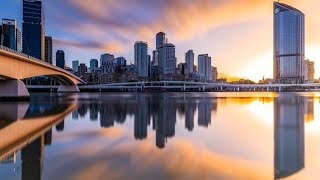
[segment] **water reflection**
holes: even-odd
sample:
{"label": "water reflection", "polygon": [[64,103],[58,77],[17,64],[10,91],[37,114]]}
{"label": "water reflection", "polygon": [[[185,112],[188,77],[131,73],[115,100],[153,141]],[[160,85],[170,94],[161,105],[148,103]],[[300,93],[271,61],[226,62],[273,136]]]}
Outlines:
{"label": "water reflection", "polygon": [[121,124],[125,123],[127,119],[127,116],[132,116],[134,120],[134,138],[137,140],[142,140],[148,138],[148,127],[150,126],[156,133],[156,146],[161,149],[164,148],[168,138],[171,138],[175,136],[175,129],[177,118],[177,111],[181,116],[185,116],[185,126],[188,131],[193,131],[194,127],[194,120],[195,112],[198,111],[198,126],[206,127],[207,128],[210,126],[212,117],[211,113],[215,113],[218,107],[217,98],[213,97],[199,98],[189,97],[184,97],[184,99],[172,97],[166,94],[154,95],[147,95],[139,94],[128,98],[116,99],[109,98],[107,99],[101,99],[97,101],[90,100],[90,103],[80,103],[77,109],[72,114],[72,119],[77,120],[79,116],[84,118],[89,111],[90,120],[97,121],[100,113],[100,124],[102,128],[110,128],[114,127],[116,123]]}
{"label": "water reflection", "polygon": [[304,128],[304,119],[306,116],[311,116],[311,112],[313,112],[313,106],[303,97],[292,96],[282,95],[275,99],[274,106],[274,124],[275,126],[274,131],[275,141],[274,139],[275,147],[275,179],[279,179],[284,178],[296,173],[305,167],[305,155],[304,151],[305,145],[304,137],[305,139]]}
{"label": "water reflection", "polygon": [[[181,96],[177,97],[167,94],[146,95],[144,94],[136,94],[125,97],[114,97],[110,96],[106,97],[94,96],[79,99],[76,106],[73,98],[67,97],[57,100],[56,98],[33,101],[29,104],[16,104],[14,108],[14,113],[5,114],[0,111],[1,118],[6,120],[0,120],[0,138],[2,132],[12,125],[23,122],[35,122],[36,124],[43,123],[48,117],[58,117],[58,121],[47,128],[39,130],[39,134],[35,135],[32,142],[21,147],[21,179],[41,179],[44,168],[44,150],[45,146],[51,146],[51,148],[55,148],[53,136],[54,131],[58,132],[62,136],[66,131],[64,126],[70,127],[68,123],[68,116],[64,119],[66,115],[70,114],[71,119],[80,121],[69,121],[75,123],[83,123],[82,119],[91,120],[90,124],[100,125],[100,131],[95,129],[97,133],[88,133],[93,137],[100,133],[105,133],[104,129],[111,129],[121,125],[131,127],[130,136],[138,141],[150,143],[154,149],[162,149],[155,152],[154,156],[159,156],[160,153],[168,153],[168,149],[173,148],[168,143],[175,136],[179,137],[181,126],[187,130],[186,134],[196,133],[198,129],[209,132],[212,125],[220,123],[217,117],[217,111],[223,109],[225,105],[235,104],[244,105],[251,104],[256,101],[263,103],[274,103],[274,131],[270,130],[269,132],[274,133],[274,155],[274,163],[269,168],[275,171],[268,173],[276,179],[284,178],[292,175],[302,170],[305,166],[305,141],[304,122],[312,121],[314,118],[314,98],[303,97],[292,95],[280,95],[276,98],[229,98]],[[116,152],[109,154],[103,150],[105,157],[97,156],[96,158],[118,163],[122,165],[127,163],[121,161],[124,157],[117,157],[118,153]],[[1,155],[1,138],[0,140],[0,155],[3,157],[1,163],[16,163],[17,153],[16,148],[5,156]],[[87,137],[76,137],[77,141],[87,141],[82,139]],[[225,142],[224,137],[220,137],[223,143],[231,143],[237,144],[234,142]],[[266,151],[272,151],[272,146],[268,146]],[[223,163],[216,158],[218,166]],[[204,161],[205,167],[211,163]],[[220,169],[226,168],[226,164],[223,164]],[[214,150],[210,149],[206,149],[209,153]],[[219,131],[221,127],[218,127],[215,132]],[[219,158],[220,153],[215,152]],[[123,150],[124,154],[130,154]],[[89,160],[92,157],[84,157]],[[72,171],[69,168],[64,171]],[[236,137],[241,141],[241,137]],[[196,155],[198,152],[193,150]],[[194,139],[189,141],[193,143]],[[241,120],[240,116],[237,121]],[[186,152],[184,155],[188,156]]]}

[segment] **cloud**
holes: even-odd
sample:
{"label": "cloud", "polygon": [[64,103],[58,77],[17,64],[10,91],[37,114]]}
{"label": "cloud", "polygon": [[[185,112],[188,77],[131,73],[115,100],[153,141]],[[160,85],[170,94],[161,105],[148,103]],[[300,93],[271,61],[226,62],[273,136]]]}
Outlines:
{"label": "cloud", "polygon": [[68,40],[64,39],[54,38],[53,41],[56,44],[62,46],[68,46],[76,48],[85,49],[97,49],[112,52],[119,52],[123,50],[123,45],[117,42],[107,42],[107,43],[92,41],[80,41]]}

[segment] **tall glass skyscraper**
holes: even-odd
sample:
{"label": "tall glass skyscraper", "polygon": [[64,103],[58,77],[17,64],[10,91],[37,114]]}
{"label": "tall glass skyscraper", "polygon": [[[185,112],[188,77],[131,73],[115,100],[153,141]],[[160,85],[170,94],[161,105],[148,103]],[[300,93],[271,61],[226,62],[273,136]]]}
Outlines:
{"label": "tall glass skyscraper", "polygon": [[303,74],[303,62],[305,58],[305,17],[303,13],[297,9],[282,3],[274,2],[274,79],[279,83],[303,83],[304,79]]}
{"label": "tall glass skyscraper", "polygon": [[158,49],[163,45],[166,43],[166,34],[163,32],[159,32],[158,34],[157,32],[156,39],[156,49]]}
{"label": "tall glass skyscraper", "polygon": [[52,60],[52,47],[53,49],[52,42],[52,37],[48,36],[45,36],[45,62],[52,64],[53,63]]}
{"label": "tall glass skyscraper", "polygon": [[16,20],[6,19],[2,19],[1,37],[0,39],[1,45],[5,46],[11,49],[21,52],[22,48],[21,36],[22,36],[20,31],[18,29]]}
{"label": "tall glass skyscraper", "polygon": [[147,61],[149,61],[148,54],[148,44],[145,42],[138,41],[140,42],[136,42],[134,46],[134,52],[135,60],[134,58],[135,65],[137,68],[138,76],[141,77],[148,77],[148,67],[150,63]]}
{"label": "tall glass skyscraper", "polygon": [[61,68],[64,69],[65,67],[65,54],[63,50],[58,50],[56,53],[56,66]]}
{"label": "tall glass skyscraper", "polygon": [[42,6],[42,0],[23,0],[23,22],[22,26],[23,36],[23,53],[28,54],[32,56],[41,60],[45,60],[45,19],[44,12]]}

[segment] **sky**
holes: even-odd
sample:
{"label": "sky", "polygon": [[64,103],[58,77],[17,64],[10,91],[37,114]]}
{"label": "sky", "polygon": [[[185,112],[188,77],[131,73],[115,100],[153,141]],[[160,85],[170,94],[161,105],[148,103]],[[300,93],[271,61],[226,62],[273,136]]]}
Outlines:
{"label": "sky", "polygon": [[[249,78],[256,81],[273,76],[273,0],[163,0],[159,1],[145,0],[44,0],[44,7],[46,19],[46,35],[52,36],[54,40],[54,52],[60,48],[66,52],[66,64],[70,67],[73,60],[79,60],[89,65],[90,58],[100,59],[101,53],[110,53],[116,56],[123,56],[130,62],[134,63],[134,42],[139,41],[144,41],[148,43],[149,55],[155,47],[155,36],[157,32],[164,31],[167,35],[168,41],[176,46],[176,56],[179,63],[184,61],[185,53],[190,49],[194,50],[196,56],[208,53],[213,59],[212,65],[217,67],[220,74],[224,76]],[[320,78],[320,12],[318,8],[320,4],[320,0],[282,0],[281,2],[289,4],[304,12],[306,16],[306,58],[315,61],[316,78]],[[3,0],[0,9],[0,18],[6,18],[17,19],[21,30],[22,16],[22,0]]]}

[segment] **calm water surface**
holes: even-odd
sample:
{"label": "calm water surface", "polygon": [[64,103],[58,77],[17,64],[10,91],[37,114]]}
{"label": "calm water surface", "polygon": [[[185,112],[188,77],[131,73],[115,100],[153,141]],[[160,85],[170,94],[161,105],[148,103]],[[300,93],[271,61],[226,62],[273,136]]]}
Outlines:
{"label": "calm water surface", "polygon": [[285,93],[281,94],[263,93],[259,94],[247,93],[145,93],[98,93],[92,94],[32,94],[31,103],[0,103],[0,179],[6,180],[15,179],[31,180],[36,179],[52,180],[61,179],[173,179],[247,179],[318,179],[320,175],[320,161],[319,157],[320,147],[320,94],[314,93]]}

